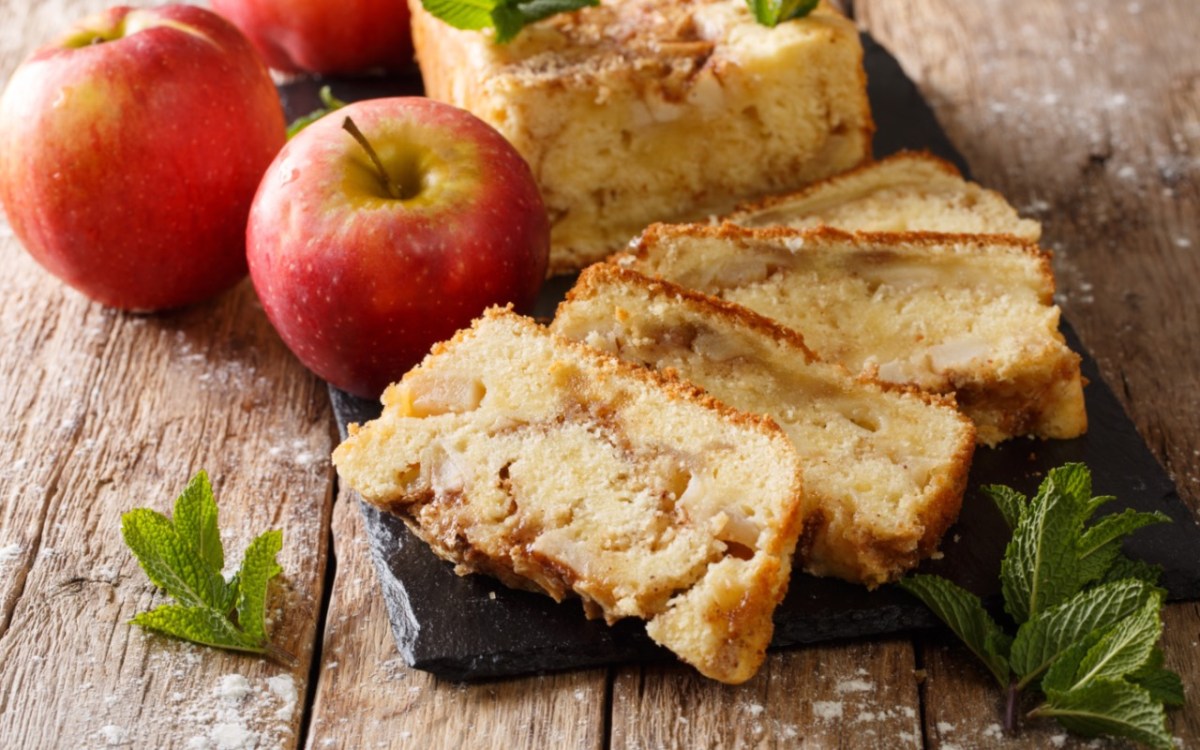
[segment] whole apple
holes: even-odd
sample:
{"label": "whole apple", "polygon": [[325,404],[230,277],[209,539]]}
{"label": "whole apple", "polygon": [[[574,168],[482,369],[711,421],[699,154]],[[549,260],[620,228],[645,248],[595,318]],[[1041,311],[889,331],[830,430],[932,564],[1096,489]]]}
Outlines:
{"label": "whole apple", "polygon": [[[523,310],[531,307],[546,273],[550,225],[531,170],[511,145],[489,125],[462,110],[424,98],[391,98],[358,102],[323,117],[293,138],[269,167],[253,203],[247,230],[247,248],[251,277],[268,317],[285,342],[305,365],[334,385],[363,397],[378,397],[384,387],[416,364],[436,342],[449,338],[489,306],[510,303]],[[349,119],[378,156],[379,165],[345,128]]]}
{"label": "whole apple", "polygon": [[353,2],[338,0],[211,0],[212,9],[229,19],[250,38],[270,67],[286,72],[343,73],[359,73],[377,69],[391,71],[400,70],[413,64],[413,52],[409,24],[410,13],[405,0],[357,0]]}
{"label": "whole apple", "polygon": [[212,12],[188,5],[151,9],[115,8],[87,20],[65,38],[36,52],[14,72],[0,100],[0,199],[14,232],[34,258],[49,271],[100,303],[129,310],[154,310],[185,305],[212,296],[245,276],[244,231],[251,200],[264,170],[285,142],[285,121],[278,95],[261,60],[239,30]]}

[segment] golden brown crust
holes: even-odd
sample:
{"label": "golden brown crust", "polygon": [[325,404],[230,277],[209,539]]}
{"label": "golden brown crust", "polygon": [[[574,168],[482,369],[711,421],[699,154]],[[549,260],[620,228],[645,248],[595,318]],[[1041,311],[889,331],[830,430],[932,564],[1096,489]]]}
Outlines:
{"label": "golden brown crust", "polygon": [[767,196],[762,199],[740,203],[724,220],[735,221],[740,217],[761,212],[779,205],[806,200],[811,196],[860,177],[878,168],[903,162],[911,162],[923,164],[953,177],[961,177],[961,173],[955,165],[925,150],[904,150],[878,160],[870,159],[857,166],[846,171],[811,184],[795,192]]}

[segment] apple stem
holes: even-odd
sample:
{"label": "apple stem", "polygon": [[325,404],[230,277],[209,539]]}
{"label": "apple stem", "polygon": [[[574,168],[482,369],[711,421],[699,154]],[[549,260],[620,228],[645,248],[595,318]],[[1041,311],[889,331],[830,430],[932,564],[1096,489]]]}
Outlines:
{"label": "apple stem", "polygon": [[343,123],[343,127],[359,144],[367,154],[374,165],[382,183],[390,197],[397,200],[402,197],[401,190],[391,178],[377,154],[365,136],[349,116],[345,116]]}

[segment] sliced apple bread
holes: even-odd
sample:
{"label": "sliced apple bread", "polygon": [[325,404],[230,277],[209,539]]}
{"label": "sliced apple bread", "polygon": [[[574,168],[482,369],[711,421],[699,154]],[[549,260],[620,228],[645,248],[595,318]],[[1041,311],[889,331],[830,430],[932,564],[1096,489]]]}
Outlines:
{"label": "sliced apple bread", "polygon": [[555,337],[532,321],[503,310],[491,310],[386,390],[382,417],[354,430],[333,455],[339,474],[367,501],[398,515],[442,557],[456,564],[457,573],[487,572],[512,586],[541,590],[558,600],[577,593],[589,615],[612,621],[631,616],[645,619],[648,635],[708,676],[732,684],[749,678],[761,664],[772,633],[772,612],[785,592],[794,550],[805,514],[798,457],[784,433],[769,418],[736,412],[688,384]]}
{"label": "sliced apple bread", "polygon": [[958,516],[974,446],[974,426],[947,399],[912,390],[888,388],[866,377],[852,377],[839,365],[821,362],[806,347],[798,334],[744,308],[606,263],[587,268],[558,311],[551,331],[643,365],[672,370],[736,409],[769,415],[785,430],[799,454],[804,468],[804,487],[816,516],[809,519],[799,555],[807,571],[874,586],[892,580],[935,552],[945,530]]}
{"label": "sliced apple bread", "polygon": [[1029,241],[1038,241],[1042,228],[1037,221],[1021,218],[1016,211],[1000,194],[964,179],[954,165],[925,152],[903,152],[816,183],[794,193],[769,197],[757,202],[742,205],[728,217],[729,222],[748,227],[787,226],[796,227],[830,226],[851,231],[897,232],[916,231],[955,233],[1007,234]]}
{"label": "sliced apple bread", "polygon": [[739,202],[799,187],[857,165],[870,156],[873,130],[859,33],[854,23],[825,1],[807,16],[769,28],[756,22],[744,0],[609,0],[530,25],[508,44],[497,44],[491,34],[455,29],[431,15],[420,0],[409,0],[415,49],[427,96],[471,111],[497,129],[527,160],[538,182],[552,223],[550,271],[555,274],[576,270],[618,251],[652,221],[696,221],[732,210]]}
{"label": "sliced apple bread", "polygon": [[911,385],[933,393],[955,393],[958,405],[976,424],[978,441],[989,446],[1018,435],[1068,439],[1086,431],[1079,356],[1069,349],[1058,329],[1060,310],[1053,302],[1054,282],[1048,257],[1034,245],[996,235],[967,235],[846,233],[830,228],[804,230],[785,228],[749,229],[728,225],[652,225],[620,264],[746,306],[800,332],[810,348],[824,360],[842,363],[853,372],[872,373],[885,382]]}

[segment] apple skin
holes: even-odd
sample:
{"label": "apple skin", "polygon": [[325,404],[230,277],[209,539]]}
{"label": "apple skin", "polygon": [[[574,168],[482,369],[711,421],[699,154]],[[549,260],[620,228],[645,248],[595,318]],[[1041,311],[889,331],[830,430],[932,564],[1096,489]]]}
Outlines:
{"label": "apple skin", "polygon": [[[292,138],[267,171],[253,204],[247,229],[247,250],[251,277],[266,313],[286,344],[306,366],[335,386],[371,399],[422,359],[434,343],[450,338],[489,306],[511,303],[520,311],[531,308],[545,276],[549,250],[549,221],[529,165],[497,131],[464,110],[423,98],[391,98],[358,102],[325,116]],[[407,187],[406,198],[391,199],[364,149],[342,127],[347,115],[358,126],[395,180]]]}
{"label": "apple skin", "polygon": [[[238,30],[216,14],[188,5],[134,11],[116,7],[87,20],[72,34],[37,51],[14,72],[0,101],[0,200],[16,236],[43,267],[88,296],[110,307],[143,311],[177,307],[203,300],[233,285],[245,275],[244,227],[260,176],[286,140],[283,109],[263,62]],[[92,37],[109,40],[90,45]]]}
{"label": "apple skin", "polygon": [[225,16],[247,35],[270,67],[288,73],[352,74],[374,70],[397,71],[410,67],[414,61],[410,27],[410,13],[406,0],[357,0],[351,3],[340,0],[211,0],[213,10]]}

